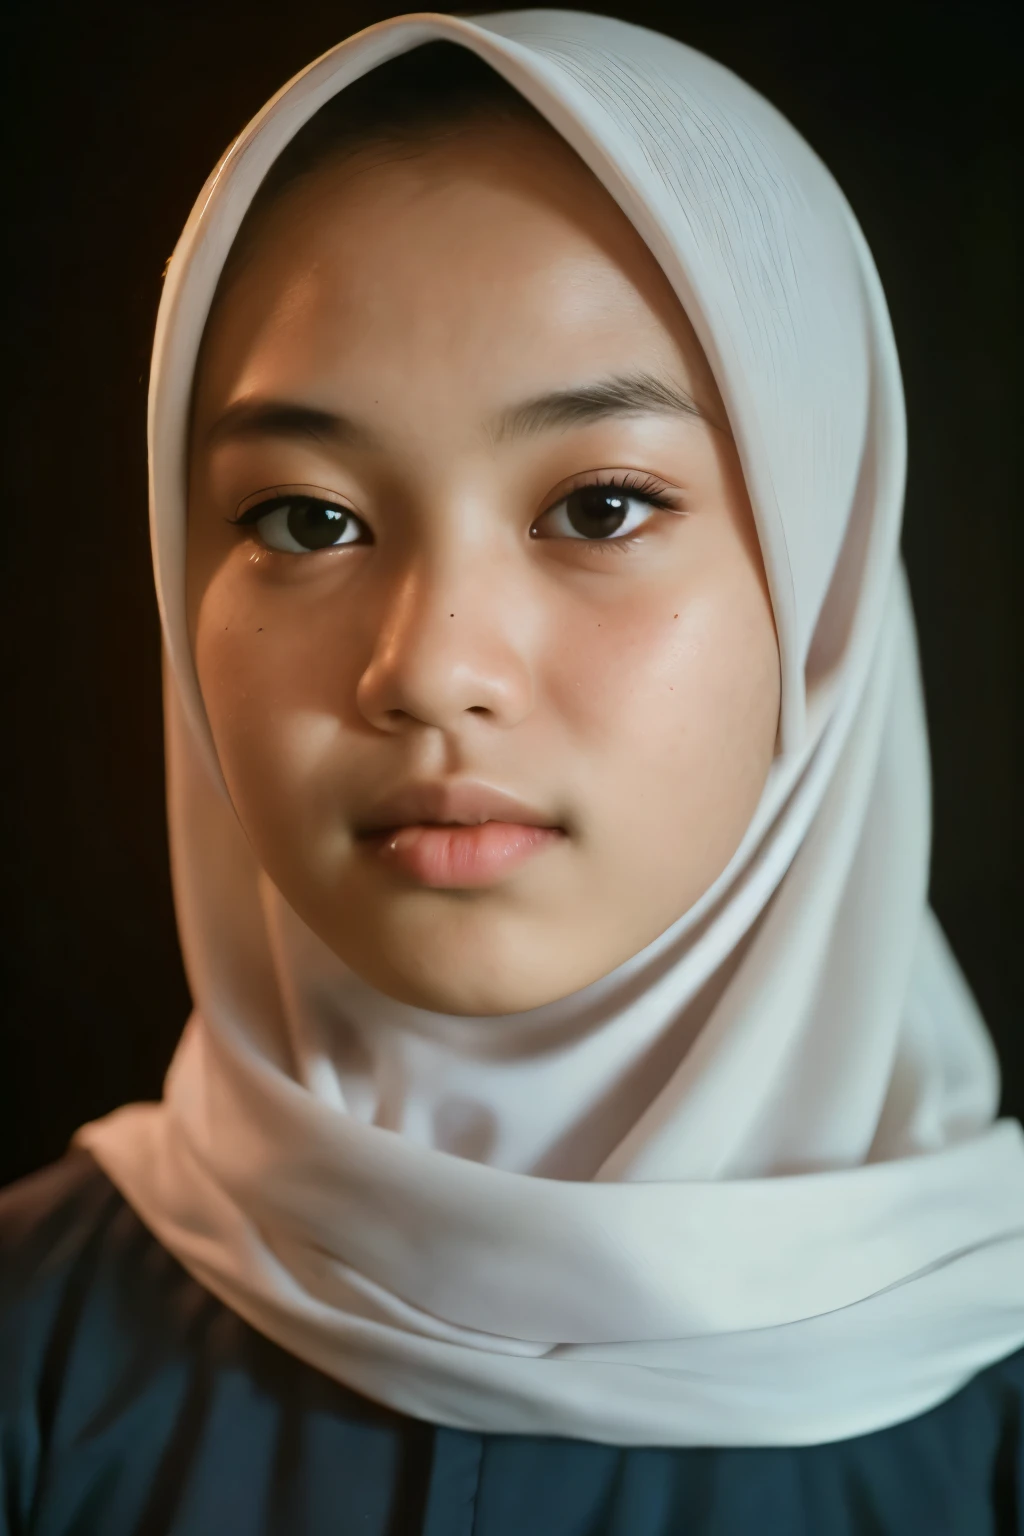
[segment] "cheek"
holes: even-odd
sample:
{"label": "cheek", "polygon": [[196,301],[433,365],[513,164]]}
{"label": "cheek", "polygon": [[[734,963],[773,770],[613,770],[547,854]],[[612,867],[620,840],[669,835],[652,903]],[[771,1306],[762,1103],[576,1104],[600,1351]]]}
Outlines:
{"label": "cheek", "polygon": [[345,634],[342,604],[318,600],[313,582],[301,593],[255,576],[246,553],[242,560],[230,559],[210,581],[199,605],[195,627],[195,656],[200,685],[226,781],[243,823],[274,838],[275,828],[289,826],[294,836],[296,821],[322,819],[323,809],[317,801],[318,766],[327,758],[339,761],[338,745],[345,730],[352,725],[358,666],[352,637]]}
{"label": "cheek", "polygon": [[757,805],[774,752],[779,706],[778,652],[770,605],[755,575],[740,569],[673,597],[649,597],[567,638],[560,675],[560,709],[573,723],[578,740],[586,743],[582,761],[590,782],[587,792],[600,802],[602,832],[619,859],[657,863],[659,848],[677,866],[681,846],[691,851],[696,882],[712,880],[734,851]]}

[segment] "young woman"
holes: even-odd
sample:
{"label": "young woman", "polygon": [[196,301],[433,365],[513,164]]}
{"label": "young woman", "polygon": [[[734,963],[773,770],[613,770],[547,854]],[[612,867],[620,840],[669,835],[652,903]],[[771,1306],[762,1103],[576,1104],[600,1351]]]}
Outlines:
{"label": "young woman", "polygon": [[481,18],[402,17],[350,38],[284,88],[233,145],[203,191],[171,263],[157,330],[150,412],[154,556],[165,638],[171,840],[181,936],[196,1004],[158,1105],[130,1106],[80,1131],[69,1157],[3,1197],[3,1528],[6,1532],[490,1536],[1009,1533],[1024,1523],[1024,1140],[1017,1122],[995,1120],[999,1076],[987,1034],[926,901],[929,776],[912,619],[898,555],[905,436],[896,353],[875,268],[841,192],[791,126],[729,72],[676,42],[604,17],[530,10]]}

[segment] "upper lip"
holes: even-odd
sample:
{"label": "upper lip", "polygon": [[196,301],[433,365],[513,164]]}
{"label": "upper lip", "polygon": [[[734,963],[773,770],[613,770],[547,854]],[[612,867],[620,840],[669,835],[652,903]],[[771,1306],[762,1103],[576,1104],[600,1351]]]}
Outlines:
{"label": "upper lip", "polygon": [[356,829],[359,836],[419,823],[478,825],[490,820],[538,826],[557,826],[550,816],[505,791],[477,782],[464,780],[452,782],[424,782],[409,784],[375,802]]}

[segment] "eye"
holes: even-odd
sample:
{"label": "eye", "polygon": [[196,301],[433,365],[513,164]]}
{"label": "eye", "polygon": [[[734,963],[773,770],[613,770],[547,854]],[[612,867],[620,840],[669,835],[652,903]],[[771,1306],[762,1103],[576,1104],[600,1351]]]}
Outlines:
{"label": "eye", "polygon": [[547,511],[531,531],[536,537],[541,524],[547,524],[544,536],[606,542],[632,533],[649,521],[655,508],[668,508],[671,504],[667,497],[656,488],[656,483],[643,478],[637,485],[621,480],[590,484],[575,489]]}
{"label": "eye", "polygon": [[302,494],[289,494],[258,502],[232,521],[239,526],[252,527],[263,544],[274,550],[300,554],[351,544],[368,542],[368,531],[363,523],[349,510],[325,498]]}

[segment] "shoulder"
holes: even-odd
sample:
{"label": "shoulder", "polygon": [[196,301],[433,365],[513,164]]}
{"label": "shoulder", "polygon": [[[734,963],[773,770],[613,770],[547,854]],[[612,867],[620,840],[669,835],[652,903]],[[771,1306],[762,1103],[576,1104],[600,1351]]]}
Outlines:
{"label": "shoulder", "polygon": [[192,1347],[196,1329],[222,1306],[189,1276],[146,1227],[89,1153],[74,1147],[63,1159],[0,1192],[0,1356],[5,1362],[0,1378],[0,1415],[16,1412],[28,1402],[47,1402],[59,1383],[86,1379],[97,1392],[104,1378],[114,1378],[129,1348],[136,1359],[141,1351],[154,1367]]}
{"label": "shoulder", "polygon": [[[88,1153],[74,1148],[63,1159],[0,1192],[0,1483],[3,1490],[0,1531],[27,1529],[47,1475],[76,1456],[96,1459],[98,1425],[108,1418],[107,1438],[115,1438],[170,1411],[176,1380],[193,1341],[192,1329],[203,1326],[219,1305],[191,1279],[159,1244]],[[126,1395],[134,1411],[124,1413]]]}
{"label": "shoulder", "polygon": [[124,1202],[90,1156],[75,1149],[58,1162],[0,1191],[0,1420],[0,1483],[4,1488],[8,1515],[19,1525],[26,1523],[42,1452],[41,1406],[55,1342],[81,1297],[103,1231]]}
{"label": "shoulder", "polygon": [[0,1191],[0,1351],[6,1364],[0,1383],[0,1403],[9,1403],[12,1391],[17,1394],[46,1348],[46,1339],[77,1280],[91,1265],[105,1229],[125,1202],[89,1155],[75,1149],[56,1163]]}
{"label": "shoulder", "polygon": [[0,1190],[0,1251],[4,1264],[4,1296],[8,1292],[12,1276],[19,1268],[19,1258],[31,1264],[37,1259],[56,1252],[68,1253],[68,1244],[85,1238],[104,1207],[118,1204],[122,1199],[88,1152],[74,1147],[60,1160]]}
{"label": "shoulder", "polygon": [[[276,1499],[328,1500],[330,1515],[314,1528],[345,1522],[345,1506],[362,1498],[390,1503],[390,1473],[401,1417],[376,1408],[266,1340],[197,1282],[155,1238],[90,1157],[77,1152],[0,1194],[0,1536],[37,1530],[102,1530],[105,1536],[123,1536],[149,1526],[156,1510],[179,1509],[174,1529],[265,1531]],[[316,1479],[289,1471],[294,1455],[316,1459]],[[313,1528],[289,1515],[272,1528],[296,1533]],[[336,1474],[344,1462],[358,1485],[357,1498]]]}

